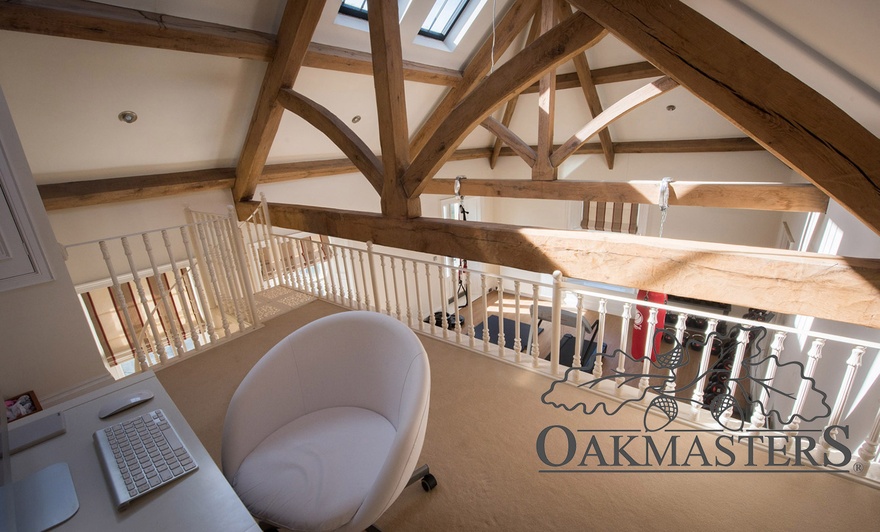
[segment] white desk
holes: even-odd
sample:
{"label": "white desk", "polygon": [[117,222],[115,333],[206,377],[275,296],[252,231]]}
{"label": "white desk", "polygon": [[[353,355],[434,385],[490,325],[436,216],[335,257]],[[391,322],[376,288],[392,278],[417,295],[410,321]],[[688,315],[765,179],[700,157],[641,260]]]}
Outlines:
{"label": "white desk", "polygon": [[[163,532],[183,530],[193,531],[259,532],[259,528],[153,373],[149,372],[116,383],[97,391],[61,404],[21,420],[22,425],[61,411],[65,419],[66,433],[15,454],[12,458],[13,478],[19,479],[56,462],[66,462],[69,466],[80,506],[76,514],[56,529],[64,532],[113,530]],[[124,511],[117,513],[101,468],[93,441],[93,432],[116,422],[157,409],[162,408],[199,465],[198,470],[136,500]],[[153,391],[155,399],[103,420],[99,419],[98,410],[115,396],[123,396],[142,389]]]}

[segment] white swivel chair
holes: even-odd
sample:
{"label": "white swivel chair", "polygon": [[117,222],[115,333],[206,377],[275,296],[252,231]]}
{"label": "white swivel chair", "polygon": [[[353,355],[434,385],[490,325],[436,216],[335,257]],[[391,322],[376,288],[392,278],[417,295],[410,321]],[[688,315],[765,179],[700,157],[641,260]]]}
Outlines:
{"label": "white swivel chair", "polygon": [[225,421],[222,450],[222,469],[242,501],[261,524],[294,530],[365,530],[375,522],[409,483],[420,480],[426,492],[437,484],[425,465],[413,473],[423,442],[428,416],[430,373],[427,355],[417,336],[407,326],[388,316],[373,312],[349,311],[322,318],[295,331],[271,349],[247,374],[232,398]]}

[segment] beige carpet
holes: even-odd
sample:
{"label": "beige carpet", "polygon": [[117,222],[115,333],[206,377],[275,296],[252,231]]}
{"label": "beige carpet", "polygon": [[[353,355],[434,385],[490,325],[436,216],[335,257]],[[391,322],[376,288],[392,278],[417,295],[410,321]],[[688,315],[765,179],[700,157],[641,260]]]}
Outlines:
{"label": "beige carpet", "polygon": [[[428,430],[422,456],[440,482],[431,494],[411,485],[376,524],[383,531],[462,530],[542,531],[547,530],[830,530],[876,530],[880,519],[880,490],[829,474],[762,473],[758,474],[706,473],[678,474],[664,472],[556,474],[539,471],[548,468],[537,458],[536,437],[546,427],[559,424],[573,430],[641,427],[643,413],[635,408],[625,408],[614,417],[560,411],[541,403],[540,397],[551,382],[546,378],[422,335],[431,362],[432,388]],[[282,337],[306,323],[342,309],[322,301],[316,301],[270,320],[258,331],[157,372],[159,378],[218,464],[222,424],[230,396],[253,363]],[[579,462],[589,436],[578,433],[578,454],[572,464]],[[562,456],[558,438],[550,438],[550,457]],[[737,446],[737,463],[745,463],[745,446]]]}

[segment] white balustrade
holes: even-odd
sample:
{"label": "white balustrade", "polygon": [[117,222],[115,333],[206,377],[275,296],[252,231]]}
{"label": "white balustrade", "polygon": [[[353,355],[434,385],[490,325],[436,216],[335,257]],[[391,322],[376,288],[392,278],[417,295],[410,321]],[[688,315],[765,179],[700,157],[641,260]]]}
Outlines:
{"label": "white balustrade", "polygon": [[[154,307],[146,296],[142,276],[128,237],[119,237],[129,268],[123,282],[116,270],[108,242],[100,242],[116,299],[125,302],[121,284],[128,281],[137,291],[141,316],[133,317],[127,304],[120,305],[125,327],[134,332],[143,318],[149,349],[135,340],[131,345],[138,371],[167,360],[164,344],[171,343],[176,357],[186,352],[185,340],[197,350],[217,339],[233,334],[227,318],[231,308],[241,332],[256,320],[250,290],[256,278],[262,288],[284,284],[350,308],[375,309],[448,342],[558,378],[563,316],[574,316],[574,352],[570,367],[582,368],[594,340],[596,356],[591,375],[578,370],[568,374],[574,383],[603,378],[604,355],[614,354],[618,359],[607,386],[590,387],[594,392],[633,398],[640,392],[649,403],[650,380],[660,309],[676,314],[674,348],[683,350],[695,340],[686,340],[687,334],[704,336],[698,361],[677,353],[660,353],[669,357],[681,356],[695,366],[693,383],[675,382],[676,372],[666,366],[661,394],[672,396],[684,384],[695,386],[686,401],[692,402],[687,418],[699,424],[710,423],[702,414],[713,346],[736,344],[725,394],[734,397],[753,378],[759,382],[756,400],[748,422],[752,430],[766,430],[768,412],[775,407],[770,396],[787,334],[807,334],[811,343],[788,424],[778,430],[791,436],[797,432],[826,340],[846,346],[850,354],[839,387],[828,391],[837,397],[823,426],[833,431],[840,424],[866,350],[880,347],[877,342],[866,342],[669,305],[637,300],[630,294],[609,293],[566,283],[559,272],[553,272],[551,285],[439,262],[376,252],[372,243],[344,246],[325,238],[268,235],[265,212],[259,212],[243,227],[234,226],[232,217],[192,215],[194,222],[179,229],[181,244],[172,243],[172,232],[161,230],[165,251],[161,263],[147,235],[141,236],[157,295]],[[627,369],[635,305],[647,307],[641,376],[633,389]],[[854,457],[853,473],[866,475],[880,448],[880,413]],[[744,363],[746,349],[756,349],[757,327],[763,327],[771,339],[768,357]],[[156,316],[172,316],[175,296],[180,298],[179,331],[171,318],[166,326],[158,326]],[[190,297],[171,295],[163,280],[172,278],[176,287],[190,286]],[[550,307],[550,331],[539,331],[539,309]],[[716,414],[722,426],[732,422],[733,407]],[[705,330],[685,332],[690,318],[706,323]],[[520,337],[526,305],[530,309],[528,338]],[[489,321],[491,314],[498,318],[498,338],[490,338]],[[718,336],[721,321],[736,336],[735,340]],[[541,357],[540,340],[546,346],[549,335],[549,363]],[[816,457],[828,451],[828,444],[820,441],[813,453]],[[609,338],[609,325],[620,328],[620,338]],[[505,337],[505,321],[514,325],[513,338]],[[482,345],[477,342],[476,331],[482,322]],[[750,376],[765,363],[761,379]],[[591,322],[594,311],[598,317],[589,329],[582,324]],[[513,346],[513,356],[508,356],[505,343]],[[497,309],[490,309],[490,298],[497,303]],[[522,290],[530,284],[531,294]]]}

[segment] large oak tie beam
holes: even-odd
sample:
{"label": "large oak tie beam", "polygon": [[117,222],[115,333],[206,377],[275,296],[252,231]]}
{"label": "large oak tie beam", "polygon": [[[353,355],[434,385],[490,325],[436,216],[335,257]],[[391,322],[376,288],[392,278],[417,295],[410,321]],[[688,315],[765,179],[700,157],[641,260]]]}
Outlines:
{"label": "large oak tie beam", "polygon": [[[272,223],[276,226],[387,246],[546,273],[559,269],[566,276],[770,310],[786,314],[810,316],[872,327],[880,327],[880,260],[830,256],[751,247],[685,241],[614,233],[550,230],[481,222],[421,218],[404,220],[390,218],[377,214],[293,205],[268,204]],[[257,202],[237,203],[239,219],[244,219],[257,206]]]}

